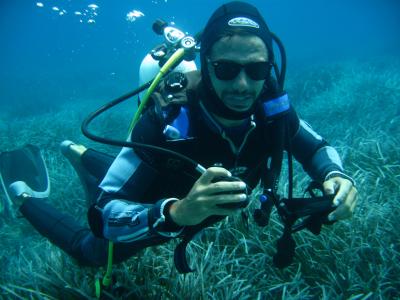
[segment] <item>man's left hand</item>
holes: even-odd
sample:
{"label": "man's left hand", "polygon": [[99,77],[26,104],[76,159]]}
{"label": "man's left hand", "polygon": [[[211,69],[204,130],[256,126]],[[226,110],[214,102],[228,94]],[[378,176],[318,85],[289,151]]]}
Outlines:
{"label": "man's left hand", "polygon": [[333,200],[333,204],[337,207],[333,212],[329,214],[328,219],[331,221],[341,220],[346,219],[351,217],[355,208],[358,194],[357,190],[350,180],[340,177],[333,177],[323,183],[324,192],[329,195],[336,194]]}

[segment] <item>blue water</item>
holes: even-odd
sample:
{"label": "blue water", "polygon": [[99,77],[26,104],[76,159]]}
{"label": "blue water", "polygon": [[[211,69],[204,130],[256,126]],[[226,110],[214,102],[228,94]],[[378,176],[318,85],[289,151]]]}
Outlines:
{"label": "blue water", "polygon": [[[0,0],[0,110],[23,111],[27,114],[45,112],[57,108],[59,104],[74,100],[97,99],[101,102],[129,91],[137,86],[137,75],[140,62],[147,52],[162,41],[152,32],[151,26],[155,19],[160,18],[175,22],[177,26],[191,33],[200,32],[213,10],[226,1],[214,0],[184,1],[180,0],[90,1],[65,0],[59,1]],[[400,55],[400,10],[397,1],[383,0],[341,0],[335,1],[313,0],[258,0],[249,2],[255,4],[263,14],[272,31],[278,34],[285,44],[288,55],[289,70],[312,64],[318,64],[356,58],[368,59],[379,56]],[[131,22],[126,19],[126,14],[133,10],[141,11],[144,15]],[[88,8],[89,4],[97,4],[97,9]],[[86,16],[74,14],[78,12],[84,13],[86,8]]]}

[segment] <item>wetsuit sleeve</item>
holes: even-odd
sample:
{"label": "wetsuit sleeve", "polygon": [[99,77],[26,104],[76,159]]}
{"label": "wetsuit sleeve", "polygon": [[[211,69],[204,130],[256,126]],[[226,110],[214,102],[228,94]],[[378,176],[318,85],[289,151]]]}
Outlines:
{"label": "wetsuit sleeve", "polygon": [[301,163],[304,169],[312,179],[322,183],[326,180],[328,175],[335,174],[351,179],[351,178],[344,174],[342,162],[338,153],[333,147],[329,145],[327,141],[313,130],[311,126],[303,120],[299,119],[293,111],[290,121],[292,125],[295,124],[297,129],[292,133],[291,144],[292,153],[297,161]]}
{"label": "wetsuit sleeve", "polygon": [[[172,223],[168,216],[169,206],[178,199],[171,198],[165,199],[143,199],[148,190],[152,188],[152,184],[158,180],[162,180],[159,173],[147,160],[143,158],[144,152],[138,153],[133,148],[123,148],[112,164],[99,186],[102,191],[99,200],[97,204],[101,210],[102,234],[107,239],[118,242],[131,242],[163,236],[170,237],[175,237],[184,229]],[[130,140],[145,142],[157,145],[161,142],[162,135],[157,133],[157,125],[154,120],[150,115],[146,114],[135,128]]]}

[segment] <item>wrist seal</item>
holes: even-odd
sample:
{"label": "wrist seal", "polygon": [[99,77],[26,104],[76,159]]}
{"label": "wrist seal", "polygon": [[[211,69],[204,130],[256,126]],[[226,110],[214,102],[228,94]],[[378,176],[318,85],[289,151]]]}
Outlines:
{"label": "wrist seal", "polygon": [[169,213],[169,210],[172,204],[179,200],[175,198],[169,198],[167,199],[163,199],[157,202],[152,209],[153,213],[152,212],[154,222],[152,227],[155,231],[161,235],[169,237],[175,237],[179,235],[183,231],[184,227],[177,225],[172,219]]}

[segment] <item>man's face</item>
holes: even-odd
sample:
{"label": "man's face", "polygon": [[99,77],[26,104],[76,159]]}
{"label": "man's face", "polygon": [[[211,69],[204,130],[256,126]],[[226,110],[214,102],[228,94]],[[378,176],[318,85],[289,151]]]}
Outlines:
{"label": "man's face", "polygon": [[250,35],[248,36],[235,35],[230,37],[224,37],[219,40],[212,46],[208,60],[207,66],[212,84],[217,95],[228,108],[237,111],[248,111],[251,107],[261,91],[265,80],[263,79],[255,80],[249,77],[249,76],[242,67],[240,73],[232,79],[228,80],[222,80],[217,77],[215,68],[212,63],[221,61],[226,62],[234,62],[242,65],[246,65],[250,63],[261,62],[268,62],[268,52],[264,43],[259,37]]}

